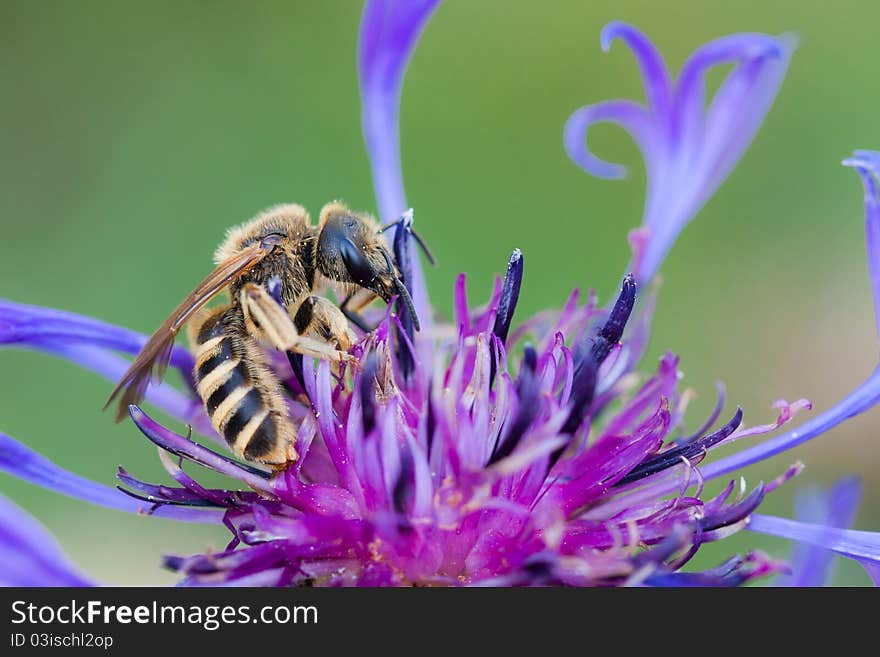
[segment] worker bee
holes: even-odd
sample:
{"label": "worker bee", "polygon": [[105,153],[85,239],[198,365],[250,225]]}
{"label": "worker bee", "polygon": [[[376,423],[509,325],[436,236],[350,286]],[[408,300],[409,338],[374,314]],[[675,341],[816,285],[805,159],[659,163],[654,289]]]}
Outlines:
{"label": "worker bee", "polygon": [[[176,335],[186,323],[195,354],[194,380],[213,427],[238,457],[279,469],[296,460],[295,429],[288,415],[280,381],[269,367],[264,345],[337,363],[353,361],[347,351],[355,338],[347,320],[364,327],[358,311],[378,296],[387,302],[398,295],[418,326],[414,305],[394,263],[380,227],[373,219],[335,202],[324,205],[316,227],[303,207],[294,204],[274,206],[240,226],[230,229],[214,256],[216,268],[199,284],[152,335],[114,389],[104,409],[121,393],[116,422],[125,417],[129,405],[141,402],[151,379],[161,379],[167,367]],[[329,285],[346,298],[339,306],[318,293]],[[205,303],[228,287],[229,303],[205,309]]]}

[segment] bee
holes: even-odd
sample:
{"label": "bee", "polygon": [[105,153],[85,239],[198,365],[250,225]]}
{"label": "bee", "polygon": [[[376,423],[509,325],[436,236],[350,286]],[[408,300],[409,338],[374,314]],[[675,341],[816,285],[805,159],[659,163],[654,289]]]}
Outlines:
{"label": "bee", "polygon": [[[313,226],[306,210],[295,203],[272,207],[240,226],[230,229],[214,256],[216,267],[185,299],[150,338],[113,390],[104,408],[120,397],[116,422],[125,417],[129,405],[142,402],[149,381],[163,378],[177,334],[185,324],[195,353],[194,381],[213,427],[239,458],[279,469],[296,460],[295,429],[289,417],[280,382],[269,366],[264,345],[341,364],[355,360],[347,352],[355,338],[348,320],[363,326],[357,311],[378,297],[389,303],[397,295],[419,328],[413,302],[391,257],[382,229],[372,218],[333,201],[322,208],[317,226]],[[340,306],[318,293],[330,286],[346,297]],[[227,287],[229,302],[205,309],[205,304]]]}

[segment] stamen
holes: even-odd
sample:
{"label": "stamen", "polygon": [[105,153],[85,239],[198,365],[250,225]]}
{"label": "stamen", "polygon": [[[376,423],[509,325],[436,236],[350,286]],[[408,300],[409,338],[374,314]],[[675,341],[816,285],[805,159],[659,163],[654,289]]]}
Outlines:
{"label": "stamen", "polygon": [[591,352],[581,359],[574,372],[570,400],[571,411],[569,416],[560,432],[570,435],[574,434],[588,412],[596,390],[597,374],[599,364]]}
{"label": "stamen", "polygon": [[[613,348],[620,340],[635,303],[636,295],[636,284],[633,274],[627,274],[622,281],[621,290],[607,320],[596,332],[594,337],[578,345],[575,357],[575,368],[570,399],[571,412],[561,431],[567,434],[573,435],[589,411],[596,389],[598,370]],[[551,458],[551,467],[555,460]]]}
{"label": "stamen", "polygon": [[507,435],[497,443],[487,465],[491,465],[510,455],[519,443],[526,431],[537,416],[539,411],[541,390],[540,381],[532,370],[523,363],[516,384],[517,396],[519,404],[516,416]]}
{"label": "stamen", "polygon": [[[139,480],[130,475],[124,468],[118,467],[117,477],[127,488],[120,486],[115,487],[120,491],[132,497],[153,503],[163,503],[193,506],[211,506],[218,507],[229,506],[219,502],[220,496],[228,498],[228,494],[224,491],[210,491],[210,493],[219,493],[218,499],[208,499],[208,497],[187,489],[146,483]],[[138,491],[138,495],[128,488]]]}
{"label": "stamen", "polygon": [[360,396],[362,417],[364,436],[369,435],[375,426],[374,390],[373,390],[374,384],[378,370],[378,362],[375,352],[370,352],[366,360],[363,370],[359,373],[358,389]]}
{"label": "stamen", "polygon": [[431,455],[437,423],[433,397],[433,382],[430,382],[428,388],[426,395],[427,414],[426,425],[426,453],[429,459]]}
{"label": "stamen", "polygon": [[700,522],[702,529],[707,532],[716,529],[733,525],[739,522],[751,514],[760,504],[764,497],[765,491],[765,487],[762,481],[749,495],[739,502],[731,505],[722,509],[716,513],[701,519]]}
{"label": "stamen", "polygon": [[[413,213],[411,208],[401,216],[396,225],[393,246],[397,267],[400,273],[400,286],[404,289],[401,295],[408,294],[411,298],[412,264],[409,238],[412,232]],[[398,298],[396,309],[403,331],[409,339],[410,344],[414,341],[414,333],[416,318],[414,309],[411,303],[407,304],[404,299]],[[404,381],[408,381],[414,369],[414,359],[411,352],[404,343],[403,337],[399,335],[398,342],[397,355]]]}
{"label": "stamen", "polygon": [[392,490],[392,499],[394,508],[400,515],[406,515],[408,510],[411,506],[414,494],[414,465],[412,455],[408,447],[402,447],[400,468]]}
{"label": "stamen", "polygon": [[[506,343],[512,319],[518,299],[523,275],[523,258],[520,249],[515,249],[511,255],[509,260],[496,315],[492,331],[499,339],[502,345]],[[497,367],[495,350],[493,349],[490,355],[490,377],[489,382],[490,388],[494,383]]]}
{"label": "stamen", "polygon": [[526,344],[524,347],[523,360],[522,367],[530,370],[534,374],[537,370],[538,355],[535,347],[531,344]]}
{"label": "stamen", "polygon": [[510,256],[504,281],[495,322],[492,331],[502,342],[506,342],[509,330],[518,299],[523,275],[523,258],[522,253],[519,249],[515,249]]}
{"label": "stamen", "polygon": [[651,459],[642,463],[617,482],[614,486],[621,486],[657,473],[679,463],[682,456],[690,461],[702,452],[703,453],[733,433],[742,421],[742,409],[738,407],[737,411],[733,418],[716,432],[696,441],[668,450]]}
{"label": "stamen", "polygon": [[613,346],[619,342],[623,334],[624,329],[633,309],[636,297],[636,285],[634,276],[630,273],[625,276],[622,282],[621,290],[605,324],[598,330],[592,349],[597,364],[601,365],[610,352]]}

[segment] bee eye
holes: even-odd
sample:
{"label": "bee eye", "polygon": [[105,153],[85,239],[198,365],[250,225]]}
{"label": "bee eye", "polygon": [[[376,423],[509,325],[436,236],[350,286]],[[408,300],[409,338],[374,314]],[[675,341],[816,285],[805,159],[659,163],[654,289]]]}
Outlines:
{"label": "bee eye", "polygon": [[376,278],[376,274],[375,270],[364,256],[364,253],[353,243],[347,239],[341,239],[339,245],[339,253],[352,280],[362,287],[370,287]]}

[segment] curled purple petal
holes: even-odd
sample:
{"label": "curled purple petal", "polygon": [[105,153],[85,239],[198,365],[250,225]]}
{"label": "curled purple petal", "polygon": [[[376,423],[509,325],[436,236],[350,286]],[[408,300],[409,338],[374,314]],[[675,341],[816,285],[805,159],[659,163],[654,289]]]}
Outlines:
{"label": "curled purple petal", "polygon": [[0,570],[0,586],[15,587],[86,587],[97,585],[92,580],[80,572],[64,553],[54,537],[34,518],[0,494],[0,563],[4,564]]}
{"label": "curled purple petal", "polygon": [[650,117],[643,106],[631,101],[621,100],[612,100],[580,108],[571,115],[564,126],[563,141],[566,152],[573,161],[588,172],[599,178],[612,179],[625,178],[627,171],[622,165],[607,162],[595,156],[586,146],[586,135],[590,127],[598,123],[613,123],[618,125],[629,133],[643,152],[652,147],[655,140],[654,129],[650,122]]}
{"label": "curled purple petal", "polygon": [[606,25],[601,32],[600,39],[602,49],[607,52],[615,39],[621,39],[630,49],[636,58],[641,70],[648,105],[653,113],[662,121],[666,118],[671,110],[672,99],[671,95],[672,83],[665,63],[662,56],[646,36],[636,28],[623,22],[615,21]]}

